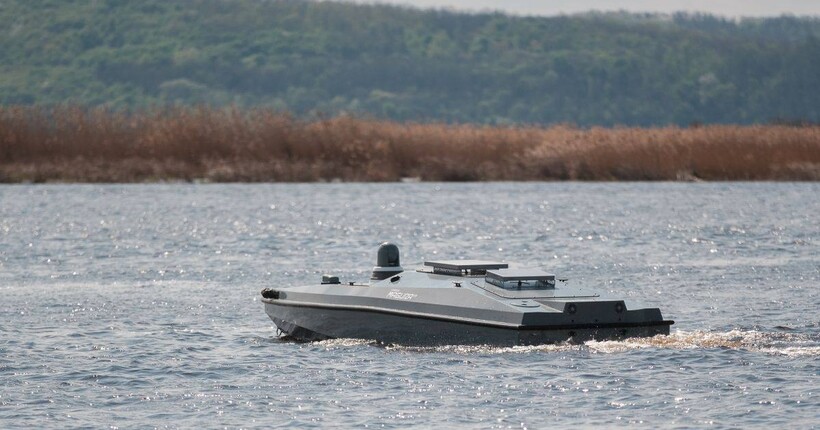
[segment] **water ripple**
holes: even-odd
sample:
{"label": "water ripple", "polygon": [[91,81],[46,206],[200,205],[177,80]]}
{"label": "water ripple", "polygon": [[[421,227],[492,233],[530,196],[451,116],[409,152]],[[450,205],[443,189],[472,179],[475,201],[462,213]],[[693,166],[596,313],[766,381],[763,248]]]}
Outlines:
{"label": "water ripple", "polygon": [[[818,224],[820,185],[812,184],[494,184],[27,185],[0,188],[0,428],[130,427],[436,427],[543,428],[549,426],[610,427],[615,425],[678,428],[812,427],[817,425],[817,376],[820,371]],[[389,239],[401,244],[406,267],[434,258],[455,257],[502,259],[561,273],[572,281],[663,310],[666,317],[677,320],[670,337],[521,347],[451,346],[414,348],[343,339],[301,344],[278,338],[257,297],[261,288],[314,282],[327,272],[352,280],[367,278],[378,242]]]}

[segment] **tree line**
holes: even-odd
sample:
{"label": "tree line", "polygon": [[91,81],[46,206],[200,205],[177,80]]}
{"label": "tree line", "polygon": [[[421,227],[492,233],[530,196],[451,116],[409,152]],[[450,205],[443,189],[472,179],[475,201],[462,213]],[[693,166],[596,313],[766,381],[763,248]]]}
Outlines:
{"label": "tree line", "polygon": [[732,20],[708,15],[601,13],[548,17],[520,17],[494,13],[462,13],[391,6],[289,0],[277,1],[245,0],[42,1],[11,0],[0,3],[0,105],[78,105],[130,110],[169,105],[258,106],[312,118],[345,114],[402,121],[501,124],[553,124],[650,126],[725,123],[817,123],[820,118],[820,18],[789,17]]}

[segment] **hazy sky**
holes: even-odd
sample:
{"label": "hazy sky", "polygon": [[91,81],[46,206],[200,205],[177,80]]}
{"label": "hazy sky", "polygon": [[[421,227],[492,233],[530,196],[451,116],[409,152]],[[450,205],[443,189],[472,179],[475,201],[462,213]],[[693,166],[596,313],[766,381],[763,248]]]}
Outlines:
{"label": "hazy sky", "polygon": [[361,3],[387,3],[408,5],[425,8],[433,7],[440,8],[450,8],[475,11],[490,10],[499,10],[510,13],[520,14],[553,15],[564,13],[574,13],[595,10],[605,11],[624,10],[635,12],[674,12],[678,11],[705,12],[732,17],[743,16],[776,16],[784,14],[820,16],[820,0],[654,0],[562,0],[550,1],[518,0],[496,1],[490,0],[352,0]]}

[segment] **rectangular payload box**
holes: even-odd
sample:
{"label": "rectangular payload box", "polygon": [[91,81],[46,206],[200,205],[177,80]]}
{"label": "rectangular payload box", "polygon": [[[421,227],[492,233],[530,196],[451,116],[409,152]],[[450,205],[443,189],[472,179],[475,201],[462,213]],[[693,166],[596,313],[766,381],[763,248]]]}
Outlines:
{"label": "rectangular payload box", "polygon": [[441,261],[426,261],[423,265],[433,267],[433,273],[455,276],[473,276],[486,274],[488,270],[507,268],[509,264],[500,262],[477,260],[443,260]]}

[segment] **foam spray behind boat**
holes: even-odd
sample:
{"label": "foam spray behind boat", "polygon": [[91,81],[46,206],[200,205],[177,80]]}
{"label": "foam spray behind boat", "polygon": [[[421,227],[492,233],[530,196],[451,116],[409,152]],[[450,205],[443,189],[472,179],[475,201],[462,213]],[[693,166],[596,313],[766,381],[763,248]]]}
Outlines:
{"label": "foam spray behind boat", "polygon": [[400,253],[397,245],[388,242],[384,242],[379,247],[377,253],[377,264],[373,269],[371,277],[371,280],[382,280],[393,276],[404,271],[400,264]]}

